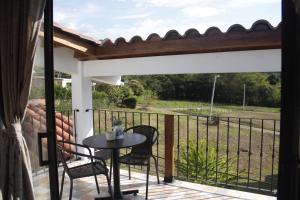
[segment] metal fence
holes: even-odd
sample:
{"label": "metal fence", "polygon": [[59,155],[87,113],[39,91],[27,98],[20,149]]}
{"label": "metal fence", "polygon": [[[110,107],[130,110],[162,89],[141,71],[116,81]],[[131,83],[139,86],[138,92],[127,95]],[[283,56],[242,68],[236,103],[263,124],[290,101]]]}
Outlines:
{"label": "metal fence", "polygon": [[[177,179],[204,184],[215,185],[271,195],[276,195],[277,189],[277,183],[279,152],[279,139],[280,121],[273,119],[244,118],[230,117],[213,117],[211,121],[208,116],[186,115],[172,115],[174,119],[174,162],[175,170],[174,175]],[[165,173],[165,114],[159,113],[140,112],[116,110],[101,110],[87,109],[86,112],[91,112],[93,117],[93,126],[94,134],[100,134],[112,130],[112,120],[114,117],[123,121],[125,129],[137,125],[150,125],[157,128],[159,132],[157,143],[153,146],[153,151],[158,161],[160,177]],[[73,134],[76,139],[76,111],[59,112],[69,120],[73,118]],[[128,153],[129,149],[123,149],[120,154]],[[134,169],[145,171],[145,169],[135,166]],[[151,164],[151,172],[154,173],[154,163]],[[72,134],[69,130],[68,134]]]}
{"label": "metal fence", "polygon": [[279,121],[272,119],[241,118],[231,117],[217,117],[210,121],[208,116],[175,115],[176,137],[176,162],[177,178],[184,180],[202,183],[213,184],[229,187],[243,189],[249,191],[264,193],[272,195],[276,195],[277,184],[279,145]]}

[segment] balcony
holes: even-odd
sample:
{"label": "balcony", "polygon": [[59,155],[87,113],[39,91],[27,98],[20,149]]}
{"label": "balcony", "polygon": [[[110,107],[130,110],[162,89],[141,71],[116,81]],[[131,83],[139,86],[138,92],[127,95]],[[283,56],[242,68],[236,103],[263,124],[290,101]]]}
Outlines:
{"label": "balcony", "polygon": [[[156,184],[156,176],[150,176],[149,181],[149,199],[168,199],[172,200],[187,199],[201,200],[199,199],[220,200],[243,200],[247,199],[264,200],[274,200],[277,198],[268,196],[246,192],[244,192],[228,189],[198,184],[177,180],[172,183],[166,183]],[[128,171],[124,170],[121,170],[121,185],[122,189],[139,189],[139,194],[136,196],[128,195],[126,199],[131,199],[135,200],[144,199],[146,178],[145,174],[136,172],[132,172],[131,176],[132,176],[131,180],[128,179]],[[96,191],[95,183],[93,178],[83,178],[74,182],[73,197],[74,200],[81,199],[83,200],[92,199],[99,196]],[[47,200],[49,196],[48,179],[48,174],[40,174],[34,176],[34,186],[36,189],[36,198]],[[100,196],[104,196],[108,195],[106,181],[103,176],[98,176],[100,191]],[[69,199],[69,181],[67,177],[65,180],[64,190],[62,199]],[[61,176],[61,167],[59,170]]]}
{"label": "balcony", "polygon": [[[279,129],[280,121],[275,119],[242,118],[234,117],[219,117],[210,122],[208,116],[154,113],[119,110],[88,110],[84,111],[93,115],[93,134],[98,134],[112,129],[111,119],[115,117],[123,120],[125,127],[129,127],[144,124],[156,127],[159,131],[159,139],[152,149],[158,161],[160,178],[165,181],[159,185],[154,181],[150,181],[149,194],[150,199],[177,199],[185,197],[200,199],[275,199],[277,187],[279,140]],[[65,138],[65,140],[77,140],[77,133],[76,126],[77,120],[76,111],[58,111],[56,116],[62,120],[57,122],[57,132],[58,138]],[[121,186],[125,188],[133,188],[141,190],[139,196],[143,197],[145,190],[145,176],[146,168],[141,168],[137,166],[132,166],[134,173],[132,180],[128,180],[127,166],[123,165],[121,175]],[[97,194],[93,179],[85,178],[74,183],[74,198],[83,199],[90,199]],[[39,175],[34,177],[37,188],[47,184],[47,176]],[[102,176],[100,183],[104,195],[106,185]],[[64,196],[68,198],[68,182],[65,182]],[[36,195],[43,195],[46,190],[41,188]],[[33,121],[44,116],[31,116]],[[154,176],[154,166],[152,162],[151,172]],[[125,149],[120,152],[124,154],[129,150]],[[37,123],[31,123],[36,125],[42,127]],[[81,195],[93,195],[88,197]]]}

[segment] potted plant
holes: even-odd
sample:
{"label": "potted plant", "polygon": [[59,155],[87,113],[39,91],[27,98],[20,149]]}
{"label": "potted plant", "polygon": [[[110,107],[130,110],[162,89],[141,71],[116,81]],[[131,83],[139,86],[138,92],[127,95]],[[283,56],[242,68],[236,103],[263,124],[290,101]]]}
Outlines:
{"label": "potted plant", "polygon": [[119,119],[114,119],[112,125],[113,132],[116,134],[116,139],[123,139],[124,137],[124,133],[123,122]]}

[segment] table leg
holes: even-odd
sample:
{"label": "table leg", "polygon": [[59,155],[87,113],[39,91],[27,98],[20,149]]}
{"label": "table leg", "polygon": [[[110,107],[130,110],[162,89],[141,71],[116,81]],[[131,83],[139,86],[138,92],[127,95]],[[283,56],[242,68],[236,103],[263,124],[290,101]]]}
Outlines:
{"label": "table leg", "polygon": [[119,153],[119,149],[114,149],[113,152],[113,170],[114,186],[114,198],[117,199],[121,199],[122,197],[122,193],[120,189],[120,174]]}
{"label": "table leg", "polygon": [[[121,191],[120,188],[120,172],[119,155],[119,149],[113,149],[112,161],[113,163],[113,172],[114,186],[113,195],[115,200],[120,199],[122,199],[122,195],[132,194],[137,195],[135,194],[139,193],[139,190],[133,190]],[[95,200],[102,200],[111,199],[108,197],[97,197],[99,198],[95,198]]]}

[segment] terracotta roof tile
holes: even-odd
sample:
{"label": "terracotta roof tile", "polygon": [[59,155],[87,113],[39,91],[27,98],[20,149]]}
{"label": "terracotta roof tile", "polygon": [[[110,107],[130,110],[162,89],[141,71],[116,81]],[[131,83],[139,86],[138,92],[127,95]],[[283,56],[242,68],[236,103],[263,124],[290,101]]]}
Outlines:
{"label": "terracotta roof tile", "polygon": [[211,27],[206,30],[204,34],[200,34],[199,31],[193,28],[189,29],[182,35],[176,30],[171,30],[166,33],[163,37],[159,36],[157,33],[153,33],[148,36],[146,40],[143,40],[141,36],[136,36],[132,37],[128,42],[122,37],[117,38],[113,43],[110,39],[99,40],[79,33],[73,30],[66,28],[62,26],[57,23],[54,23],[54,27],[56,31],[61,31],[65,33],[70,34],[71,36],[91,42],[97,45],[107,46],[108,45],[121,45],[125,43],[129,43],[146,42],[151,41],[172,40],[185,39],[194,38],[219,34],[223,34],[223,35],[235,33],[246,33],[260,31],[272,31],[277,29],[281,29],[281,22],[277,27],[273,27],[268,21],[264,20],[259,20],[254,22],[250,29],[246,29],[246,28],[239,24],[235,24],[229,27],[226,32],[222,32],[218,27]]}
{"label": "terracotta roof tile", "polygon": [[141,42],[158,41],[164,41],[172,40],[187,39],[203,37],[207,37],[215,35],[228,35],[234,33],[248,33],[262,31],[273,31],[279,29],[281,29],[281,22],[277,27],[273,27],[268,21],[264,20],[259,20],[255,22],[254,22],[251,27],[250,29],[246,29],[246,28],[239,24],[235,24],[229,27],[226,32],[222,32],[218,27],[210,27],[203,33],[205,34],[200,34],[198,30],[193,28],[189,29],[182,35],[176,30],[171,30],[166,33],[163,37],[159,36],[157,33],[153,33],[148,36],[146,40],[143,40],[141,36],[136,36],[132,37],[129,41],[126,41],[123,37],[117,38],[114,43],[109,39],[104,39],[101,44],[102,46],[115,45],[120,45],[126,43],[128,44],[133,43]]}
{"label": "terracotta roof tile", "polygon": [[[30,100],[28,104],[24,121],[25,129],[29,130],[33,129],[25,126],[32,126],[39,127],[38,133],[39,132],[45,132],[46,130],[46,117],[45,104],[45,100],[43,99],[36,99],[34,100]],[[55,113],[56,132],[57,140],[61,140],[74,142],[73,129],[73,123],[71,119],[66,116],[65,116],[58,112]],[[71,147],[68,145],[64,145],[67,149]],[[42,144],[46,146],[46,143]]]}

